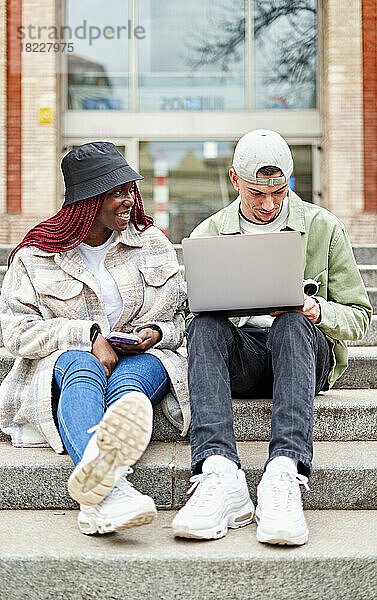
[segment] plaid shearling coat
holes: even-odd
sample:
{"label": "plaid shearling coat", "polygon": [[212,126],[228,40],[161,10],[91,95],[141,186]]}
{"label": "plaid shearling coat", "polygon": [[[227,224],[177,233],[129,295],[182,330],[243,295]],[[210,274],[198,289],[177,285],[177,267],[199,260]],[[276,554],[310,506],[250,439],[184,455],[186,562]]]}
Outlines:
{"label": "plaid shearling coat", "polygon": [[[91,351],[90,330],[93,324],[98,324],[105,336],[110,330],[99,285],[75,249],[58,253],[50,253],[34,247],[24,247],[18,251],[4,279],[0,300],[0,314],[5,348],[16,358],[14,365],[0,387],[0,428],[11,436],[13,445],[20,447],[49,445],[57,452],[63,452],[63,445],[53,420],[51,390],[54,366],[58,357],[67,350]],[[184,316],[183,305],[186,299],[186,287],[181,276],[175,251],[172,245],[160,230],[153,226],[139,233],[131,222],[127,229],[119,234],[116,240],[109,246],[106,258],[106,266],[116,282],[123,300],[123,312],[112,330],[135,332],[150,324],[157,324],[163,332],[160,342],[147,351],[161,360],[170,378],[171,392],[163,401],[164,413],[179,427],[179,422],[168,413],[169,406],[183,415],[183,436],[187,431],[190,420],[186,359],[177,352],[182,343],[184,331]]]}

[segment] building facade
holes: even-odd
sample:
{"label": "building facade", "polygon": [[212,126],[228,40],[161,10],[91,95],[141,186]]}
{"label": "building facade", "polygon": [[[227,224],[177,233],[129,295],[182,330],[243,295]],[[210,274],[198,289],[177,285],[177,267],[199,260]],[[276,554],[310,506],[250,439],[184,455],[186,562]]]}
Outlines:
{"label": "building facade", "polygon": [[277,130],[290,142],[296,167],[290,184],[303,199],[323,206],[336,214],[346,225],[354,243],[377,243],[376,5],[374,0],[304,0],[296,5],[285,0],[192,0],[189,4],[183,0],[114,0],[109,7],[103,0],[0,0],[0,224],[0,244],[16,244],[31,226],[53,214],[62,206],[63,190],[59,162],[68,149],[88,141],[104,139],[114,142],[130,163],[146,177],[140,186],[147,211],[176,244],[202,220],[236,197],[227,177],[235,144],[241,135],[257,127]]}

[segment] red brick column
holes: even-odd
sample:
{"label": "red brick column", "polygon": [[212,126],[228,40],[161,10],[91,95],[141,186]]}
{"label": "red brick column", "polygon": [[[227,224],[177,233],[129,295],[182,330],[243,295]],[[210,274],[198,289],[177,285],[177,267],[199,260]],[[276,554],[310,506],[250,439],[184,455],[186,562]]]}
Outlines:
{"label": "red brick column", "polygon": [[21,54],[20,41],[17,36],[17,29],[22,23],[22,0],[7,0],[7,116],[6,114],[7,130],[7,214],[20,214],[22,210],[22,133],[21,78]]}
{"label": "red brick column", "polygon": [[363,113],[364,135],[364,207],[366,212],[377,212],[377,36],[376,32],[377,24],[377,9],[376,0],[362,0],[362,26],[363,48]]}

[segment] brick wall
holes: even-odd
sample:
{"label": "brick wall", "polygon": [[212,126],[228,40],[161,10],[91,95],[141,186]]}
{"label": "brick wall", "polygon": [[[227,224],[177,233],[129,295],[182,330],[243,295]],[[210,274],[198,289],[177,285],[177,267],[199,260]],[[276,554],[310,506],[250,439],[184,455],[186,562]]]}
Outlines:
{"label": "brick wall", "polygon": [[5,212],[6,208],[6,0],[0,0],[0,215]]}
{"label": "brick wall", "polygon": [[367,213],[360,213],[355,215],[342,217],[342,221],[346,227],[351,240],[354,244],[372,243],[377,244],[377,220],[376,215],[372,215]]}
{"label": "brick wall", "polygon": [[16,245],[24,236],[28,230],[46,217],[46,214],[42,215],[33,215],[33,216],[21,214],[20,215],[0,214],[0,245]]}
{"label": "brick wall", "polygon": [[21,93],[21,72],[22,68],[21,63],[21,52],[19,42],[17,38],[17,31],[22,22],[22,0],[7,0],[7,17],[6,21],[7,33],[7,70],[6,93],[7,108],[6,113],[6,121],[7,135],[6,139],[7,183],[7,212],[14,215],[22,213],[22,140]]}
{"label": "brick wall", "polygon": [[362,55],[361,32],[361,11],[360,0],[345,2],[341,0],[328,0],[323,3],[323,72],[322,85],[323,127],[324,133],[322,145],[323,149],[322,173],[323,205],[340,217],[350,216],[356,211],[363,210],[363,195],[364,191],[363,172],[363,124],[362,101]]}
{"label": "brick wall", "polygon": [[362,0],[363,55],[363,101],[364,123],[364,176],[365,198],[365,208],[367,211],[377,213],[377,7],[376,0]]}
{"label": "brick wall", "polygon": [[[56,122],[57,114],[56,91],[57,56],[56,52],[44,53],[22,52],[22,89],[23,147],[22,151],[23,173],[23,193],[22,200],[23,214],[32,216],[39,214],[43,217],[54,213],[56,205],[56,151],[57,145]],[[55,0],[23,0],[23,25],[33,24],[35,26],[55,26],[56,17],[55,12]],[[53,108],[54,120],[52,124],[39,124],[39,108]],[[46,36],[36,41],[41,42],[51,41]],[[24,43],[31,40],[24,38]]]}
{"label": "brick wall", "polygon": [[[13,202],[9,192],[9,180],[8,183],[8,197],[6,201],[5,152],[0,151],[0,244],[16,244],[32,226],[56,212],[57,138],[59,129],[57,125],[57,76],[59,55],[55,53],[23,52],[21,56],[22,82],[21,86],[22,102],[22,145],[21,151],[22,165],[22,179],[21,214],[6,214],[6,206]],[[53,0],[22,0],[22,24],[25,29],[28,25],[49,27],[57,24],[56,8],[58,4]],[[9,121],[7,132],[5,128],[5,104],[3,78],[3,64],[6,64],[5,43],[1,43],[2,36],[6,36],[5,17],[6,0],[0,0],[0,120],[0,132],[5,134],[0,136],[0,143],[5,144],[6,133],[8,133],[8,141],[12,134]],[[40,124],[39,119],[39,108],[52,108],[54,116],[53,124]],[[33,40],[28,37],[28,32],[24,29],[27,35],[24,39],[13,40],[17,44],[21,43],[50,41],[45,37]],[[47,34],[43,31],[42,36]]]}
{"label": "brick wall", "polygon": [[323,205],[338,216],[347,226],[352,240],[356,243],[376,243],[377,214],[364,214],[363,98],[362,22],[361,17],[361,0],[346,2],[342,0],[328,0],[323,2],[322,27],[323,56],[322,69],[322,92],[323,136],[322,175]]}

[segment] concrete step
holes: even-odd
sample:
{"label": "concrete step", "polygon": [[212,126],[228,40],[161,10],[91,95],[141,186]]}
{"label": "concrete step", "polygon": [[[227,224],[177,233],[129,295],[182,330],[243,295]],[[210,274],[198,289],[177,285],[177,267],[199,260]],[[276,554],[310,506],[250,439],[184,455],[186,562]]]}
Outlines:
{"label": "concrete step", "polygon": [[[334,389],[316,396],[314,403],[313,440],[318,441],[348,441],[377,440],[377,390],[361,389],[352,390]],[[268,441],[270,437],[270,428],[272,408],[272,399],[239,399],[233,398],[234,430],[237,441]],[[173,441],[182,441],[180,434],[167,420],[158,405],[155,410],[153,440],[166,442]]]}
{"label": "concrete step", "polygon": [[353,244],[353,250],[356,261],[359,264],[370,265],[377,264],[377,244]]}
{"label": "concrete step", "polygon": [[[348,390],[337,389],[322,393],[315,398],[314,409],[313,440],[318,441],[358,441],[377,440],[377,390],[366,389]],[[234,427],[235,435],[238,441],[268,441],[270,437],[270,427],[272,408],[272,399],[239,399],[233,398]],[[165,442],[176,441],[182,441],[179,431],[166,419],[160,405],[155,408],[152,440]],[[8,441],[10,438],[0,431],[0,441]],[[184,440],[188,441],[188,435]]]}
{"label": "concrete step", "polygon": [[[315,442],[311,492],[303,491],[304,506],[309,509],[377,509],[377,442]],[[15,449],[7,442],[1,442],[0,447],[0,509],[68,509],[77,506],[67,493],[66,484],[73,467],[70,457],[66,455],[57,455],[50,449]],[[190,445],[184,442],[152,442],[130,477],[137,489],[152,496],[159,508],[169,509],[180,508],[186,501],[190,475]],[[257,485],[263,472],[263,466],[268,455],[268,444],[264,442],[238,442],[237,446],[241,462],[246,474],[251,496],[255,500]]]}
{"label": "concrete step", "polygon": [[[349,366],[346,372],[336,383],[336,388],[350,388],[354,389],[361,388],[377,388],[377,346],[349,347]],[[0,350],[0,383],[10,370],[15,359],[2,347]]]}
{"label": "concrete step", "polygon": [[377,388],[377,346],[349,347],[349,366],[345,372],[336,382],[334,387],[337,389],[342,388],[342,389],[369,388]]}
{"label": "concrete step", "polygon": [[363,279],[364,283],[367,288],[373,288],[377,287],[377,265],[359,265],[359,269]]}
{"label": "concrete step", "polygon": [[[322,393],[315,398],[314,407],[313,440],[318,441],[348,441],[377,440],[377,390],[364,389],[354,390],[344,390],[338,389]],[[236,439],[240,441],[268,441],[270,437],[270,427],[272,408],[272,399],[233,399],[234,427]]]}
{"label": "concrete step", "polygon": [[245,600],[251,598],[267,600],[371,600],[375,595],[377,561],[376,536],[377,515],[375,511],[306,511],[306,517],[310,532],[309,542],[305,546],[291,547],[270,546],[256,542],[256,523],[237,530],[230,530],[227,536],[219,540],[204,542],[174,538],[171,527],[173,512],[159,512],[155,521],[149,525],[103,536],[85,536],[79,533],[76,524],[76,511],[2,511],[0,527],[0,586],[2,599],[23,600],[30,598],[37,600],[55,599],[78,600],[93,598],[120,600],[169,600],[175,598],[211,600]]}
{"label": "concrete step", "polygon": [[[49,448],[15,448],[8,442],[0,442],[0,509],[66,509],[77,508],[77,503],[68,495],[67,488],[68,478],[73,469],[73,464],[69,455],[59,455]],[[173,443],[167,444],[152,442],[135,469],[135,473],[130,478],[140,490],[147,490],[155,499],[160,508],[172,508],[172,471],[170,465],[173,453]]]}
{"label": "concrete step", "polygon": [[[377,509],[377,442],[314,442],[313,474],[310,479],[310,492],[303,490],[303,497],[304,507],[310,509]],[[256,503],[256,487],[263,473],[263,467],[268,455],[268,444],[264,442],[238,442],[237,447],[242,466],[246,474],[251,497]],[[187,500],[187,492],[190,474],[190,445],[185,443],[177,443],[174,460],[175,465],[174,508],[180,508]]]}

